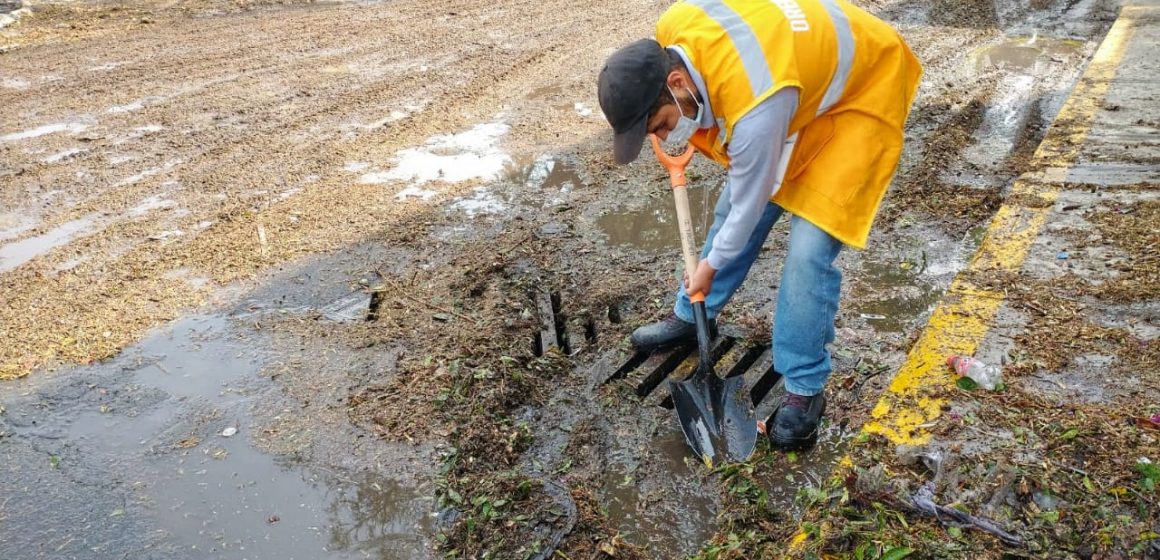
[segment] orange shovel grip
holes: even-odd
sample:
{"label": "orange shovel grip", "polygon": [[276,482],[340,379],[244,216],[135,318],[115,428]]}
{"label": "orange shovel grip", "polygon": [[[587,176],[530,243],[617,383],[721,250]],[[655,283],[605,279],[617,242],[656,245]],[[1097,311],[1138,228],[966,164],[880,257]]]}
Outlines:
{"label": "orange shovel grip", "polygon": [[674,188],[687,186],[687,182],[684,170],[691,160],[694,152],[694,148],[690,144],[683,153],[678,156],[671,156],[666,153],[661,146],[659,138],[654,134],[649,134],[653,149],[659,162],[666,168],[669,173],[671,186]]}

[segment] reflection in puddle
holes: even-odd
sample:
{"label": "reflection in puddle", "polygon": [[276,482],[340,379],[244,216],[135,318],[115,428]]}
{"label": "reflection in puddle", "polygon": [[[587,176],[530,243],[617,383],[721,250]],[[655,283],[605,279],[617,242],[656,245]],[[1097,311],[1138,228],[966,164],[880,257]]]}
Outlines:
{"label": "reflection in puddle", "polygon": [[20,132],[7,134],[0,137],[0,142],[23,140],[61,132],[66,132],[70,134],[77,134],[86,130],[89,125],[82,123],[72,122],[74,123],[59,123],[46,125]]}
{"label": "reflection in puddle", "polygon": [[498,196],[487,187],[475,187],[472,191],[472,195],[455,200],[451,205],[452,210],[463,212],[469,218],[482,214],[497,214],[505,211],[508,207]]}
{"label": "reflection in puddle", "polygon": [[[868,286],[866,297],[860,298],[856,310],[877,332],[902,332],[908,328],[915,319],[928,312],[938,302],[942,292],[921,276],[922,269],[915,264],[906,261],[902,263],[896,262],[865,262],[863,266]],[[882,293],[887,297],[875,297]]]}
{"label": "reflection in puddle", "polygon": [[542,206],[547,207],[555,206],[566,203],[570,194],[582,181],[573,163],[551,157],[541,157],[532,164],[521,169],[510,177],[511,182],[531,190],[542,199]]}
{"label": "reflection in puddle", "polygon": [[999,67],[1031,74],[1041,70],[1041,66],[1055,62],[1061,62],[1069,57],[1078,55],[1083,42],[1079,41],[1033,36],[1029,37],[1011,37],[1006,42],[987,48],[977,55],[977,66],[980,71],[995,67]]}
{"label": "reflection in puddle", "polygon": [[423,147],[400,150],[396,155],[394,167],[386,172],[365,174],[361,179],[363,183],[378,183],[390,180],[411,181],[413,186],[438,181],[453,183],[476,179],[491,180],[498,178],[511,162],[510,157],[500,149],[498,142],[511,128],[502,121],[477,125],[459,134],[434,136],[428,139]]}
{"label": "reflection in puddle", "polygon": [[[408,558],[424,549],[419,529],[426,529],[431,504],[390,480],[368,473],[319,472],[289,459],[278,458],[257,451],[249,444],[247,405],[257,391],[251,388],[262,360],[254,352],[227,338],[228,326],[223,318],[182,321],[168,338],[157,337],[140,345],[143,356],[162,356],[156,363],[137,371],[136,382],[164,390],[171,397],[158,408],[175,407],[190,399],[205,399],[227,410],[201,445],[161,469],[152,489],[160,524],[178,538],[200,549],[216,549],[229,557],[245,558],[247,550],[260,550],[270,558],[321,557],[325,551],[359,553],[354,557]],[[241,426],[240,432],[225,438],[222,428]]]}
{"label": "reflection in puddle", "polygon": [[[604,215],[597,220],[597,226],[607,237],[607,244],[629,246],[637,249],[653,251],[680,249],[680,242],[673,197],[666,193],[659,196],[649,197],[644,207],[632,210]],[[689,190],[690,213],[692,218],[695,239],[699,244],[703,239],[712,218],[713,205],[716,200],[716,193],[709,193],[707,188]]]}
{"label": "reflection in puddle", "polygon": [[[808,487],[820,488],[835,466],[845,453],[850,440],[856,434],[824,420],[825,424],[821,429],[817,444],[810,450],[793,454],[793,462],[788,461],[791,455],[786,454],[783,461],[780,457],[775,463],[777,467],[755,472],[755,476],[763,482],[762,487],[768,490],[772,510],[786,513],[792,518],[796,518],[803,513],[796,499],[801,489]],[[780,450],[770,452],[781,454]]]}
{"label": "reflection in puddle", "polygon": [[22,233],[31,229],[37,225],[37,220],[32,216],[25,212],[10,212],[6,213],[0,213],[0,241],[19,236]]}
{"label": "reflection in puddle", "polygon": [[95,224],[95,214],[65,223],[41,235],[3,245],[0,249],[0,272],[12,270],[49,251],[65,244],[82,234],[90,232]]}
{"label": "reflection in puddle", "polygon": [[[691,457],[681,432],[677,429],[654,437],[650,444],[651,448],[659,451],[660,459],[656,467],[662,473],[653,478],[664,486],[657,488],[644,488],[631,472],[625,472],[615,465],[609,471],[604,480],[605,502],[610,523],[620,531],[628,542],[658,552],[657,557],[674,558],[695,550],[715,532],[715,517],[716,505],[704,495],[705,487],[700,475],[685,463],[686,457]],[[663,500],[654,493],[665,493]]]}
{"label": "reflection in puddle", "polygon": [[[250,411],[256,399],[269,397],[270,382],[257,374],[270,357],[259,349],[234,338],[228,321],[221,317],[196,317],[181,321],[127,350],[121,358],[103,366],[77,369],[71,376],[93,375],[80,394],[62,398],[104,401],[114,395],[136,395],[108,406],[86,401],[69,413],[43,417],[16,432],[16,437],[34,438],[47,432],[86,458],[68,468],[113,480],[132,481],[125,491],[126,504],[111,514],[103,509],[88,512],[96,535],[108,525],[131,519],[164,536],[166,545],[184,553],[167,557],[235,559],[254,558],[307,559],[377,558],[399,560],[425,556],[434,500],[370,470],[350,471],[260,452],[252,445]],[[34,539],[56,530],[34,516],[14,509],[9,512],[18,523],[8,528]],[[39,489],[47,496],[71,496],[82,503],[92,490],[87,485],[68,483],[59,487]],[[108,542],[101,557],[136,557]],[[48,403],[64,394],[45,389],[40,392]],[[31,476],[14,484],[44,484],[43,480]],[[30,409],[46,410],[34,402]]]}

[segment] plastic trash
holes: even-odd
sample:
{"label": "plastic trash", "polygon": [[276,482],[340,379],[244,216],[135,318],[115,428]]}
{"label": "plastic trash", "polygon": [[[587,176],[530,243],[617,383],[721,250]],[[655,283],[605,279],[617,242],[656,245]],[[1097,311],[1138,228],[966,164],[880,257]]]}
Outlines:
{"label": "plastic trash", "polygon": [[988,365],[972,357],[952,355],[947,358],[947,365],[953,369],[958,375],[968,377],[987,390],[994,390],[1002,381],[1001,369],[997,366]]}

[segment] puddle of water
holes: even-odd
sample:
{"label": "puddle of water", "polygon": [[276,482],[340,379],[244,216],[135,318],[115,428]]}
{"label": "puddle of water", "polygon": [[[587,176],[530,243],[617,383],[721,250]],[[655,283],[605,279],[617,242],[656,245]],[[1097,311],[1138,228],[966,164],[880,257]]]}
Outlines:
{"label": "puddle of water", "polygon": [[37,128],[15,133],[0,136],[0,141],[11,141],[27,139],[60,132],[67,132],[73,134],[82,132],[88,128],[88,124],[78,123],[57,123],[55,124],[45,125]]}
{"label": "puddle of water", "polygon": [[117,61],[87,68],[91,71],[107,71],[115,69],[123,65],[127,64],[127,62]]}
{"label": "puddle of water", "polygon": [[397,153],[395,167],[388,171],[364,174],[360,180],[364,183],[380,183],[392,180],[413,181],[416,186],[432,181],[459,182],[473,179],[492,180],[499,178],[511,163],[510,157],[495,145],[511,128],[502,122],[496,122],[477,125],[465,132],[455,135],[441,135],[430,138],[423,147],[404,149]]}
{"label": "puddle of water", "polygon": [[[667,194],[648,198],[644,207],[626,211],[604,215],[597,220],[597,226],[607,237],[606,243],[611,245],[626,246],[649,251],[656,251],[680,249],[680,243],[674,199]],[[716,199],[714,195],[710,195],[705,188],[689,190],[690,211],[694,228],[694,239],[703,240],[708,226]]]}
{"label": "puddle of water", "polygon": [[1026,141],[1025,131],[1036,124],[1029,119],[1036,118],[1035,104],[1040,102],[1051,82],[1060,80],[1057,74],[1071,72],[1072,62],[1079,59],[1082,42],[1049,38],[1012,36],[1001,43],[973,52],[971,56],[976,72],[994,74],[995,89],[986,108],[980,125],[973,135],[974,141],[962,151],[961,160],[965,166],[945,175],[947,180],[958,185],[981,188],[1000,186],[995,182],[1003,178],[1003,167],[1017,148],[1017,141]]}
{"label": "puddle of water", "polygon": [[436,191],[421,188],[414,186],[408,186],[395,194],[395,200],[405,200],[412,197],[425,201],[429,200],[438,194]]}
{"label": "puddle of water", "polygon": [[129,215],[133,217],[139,217],[153,210],[167,208],[171,208],[176,206],[176,202],[166,198],[162,195],[154,195],[144,199],[135,206],[129,210]]}
{"label": "puddle of water", "polygon": [[76,155],[87,152],[89,150],[78,148],[73,148],[52,155],[42,160],[45,163],[50,163],[48,164],[56,163],[63,160],[68,159]]}
{"label": "puddle of water", "polygon": [[29,81],[21,78],[7,78],[0,79],[0,87],[11,89],[27,89],[31,84]]}
{"label": "puddle of water", "polygon": [[[900,262],[865,262],[862,269],[867,273],[868,293],[861,300],[856,310],[877,332],[904,332],[916,318],[928,312],[938,301],[941,296],[941,292],[920,276],[919,264],[914,264],[908,268],[903,268]],[[886,297],[874,297],[882,293]]]}
{"label": "puddle of water", "polygon": [[784,463],[784,468],[755,473],[763,483],[763,487],[769,492],[771,507],[775,510],[786,512],[796,518],[803,513],[796,500],[799,491],[806,487],[819,488],[844,454],[850,440],[856,433],[828,423],[821,431],[816,445],[807,451],[794,454],[794,461]]}
{"label": "puddle of water", "polygon": [[106,111],[113,114],[131,112],[144,108],[144,100],[137,100],[128,104],[119,106],[112,106]]}
{"label": "puddle of water", "polygon": [[355,322],[366,321],[368,313],[371,296],[367,291],[359,290],[342,297],[321,309],[323,316],[330,320],[338,322]]}
{"label": "puddle of water", "polygon": [[[686,457],[692,458],[679,429],[655,436],[649,445],[659,451],[661,459],[657,467],[661,472],[655,478],[665,486],[659,490],[670,494],[659,502],[644,489],[634,475],[612,466],[605,478],[603,488],[609,521],[633,544],[646,547],[658,553],[660,557],[680,557],[695,551],[715,530],[715,504],[695,490],[704,490],[699,474],[693,471],[685,462]],[[679,496],[679,500],[671,499],[674,494]],[[675,504],[678,510],[668,509]]]}
{"label": "puddle of water", "polygon": [[529,165],[522,167],[519,171],[512,173],[510,179],[513,183],[521,184],[530,189],[547,190],[571,190],[582,183],[575,166],[569,162],[549,156],[542,156]]}
{"label": "puddle of water", "polygon": [[[716,488],[700,480],[701,475],[689,468],[685,461],[692,458],[680,431],[674,431],[656,436],[650,444],[662,456],[655,479],[677,481],[661,491],[679,493],[678,501],[669,496],[659,501],[649,495],[632,473],[612,468],[605,478],[603,488],[609,520],[633,544],[647,547],[659,557],[668,558],[682,557],[698,549],[715,531],[716,505],[708,498],[690,489]],[[770,508],[785,513],[792,518],[802,514],[795,499],[802,487],[819,487],[845,452],[849,441],[857,433],[828,423],[823,428],[817,444],[808,451],[796,453],[793,463],[778,459],[773,467],[763,465],[755,474],[769,494]],[[657,504],[680,503],[680,511],[668,511]],[[679,481],[688,481],[687,486]]]}
{"label": "puddle of water", "polygon": [[451,209],[465,213],[469,217],[474,217],[481,214],[493,214],[502,212],[508,208],[508,207],[498,196],[487,187],[475,187],[471,196],[459,199],[451,204]]}
{"label": "puddle of water", "polygon": [[1010,37],[1007,41],[985,49],[977,54],[976,65],[980,71],[995,67],[1005,68],[1028,74],[1032,74],[1042,71],[1044,66],[1055,61],[1061,61],[1073,56],[1077,56],[1083,43],[1079,41],[1039,37],[1035,35],[1029,37]]}
{"label": "puddle of water", "polygon": [[[15,438],[41,432],[64,438],[64,446],[76,449],[95,476],[129,481],[125,506],[113,515],[104,510],[90,512],[95,525],[121,523],[121,518],[134,519],[164,537],[166,544],[193,557],[228,559],[262,558],[311,559],[381,558],[402,560],[424,556],[432,529],[433,499],[373,472],[349,472],[264,454],[250,445],[249,405],[266,394],[270,383],[257,374],[269,358],[265,352],[232,337],[228,321],[221,317],[196,317],[180,321],[138,344],[103,369],[114,372],[81,384],[81,402],[73,412],[35,422],[17,431]],[[15,524],[8,529],[34,534],[52,530],[36,517],[10,511]],[[81,501],[92,489],[82,483],[43,490],[53,496],[72,494]],[[104,557],[122,557],[115,543],[102,543]],[[96,400],[123,398],[108,409],[96,410]],[[191,441],[188,451],[173,448],[181,440]],[[125,394],[150,396],[136,401]],[[51,427],[53,420],[64,425],[64,430]],[[69,469],[85,470],[84,465],[70,464]],[[73,374],[85,375],[86,367]]]}
{"label": "puddle of water", "polygon": [[113,187],[118,187],[130,185],[152,176],[171,170],[181,163],[181,160],[168,160],[161,167],[151,168],[126,178],[114,184]]}
{"label": "puddle of water", "polygon": [[15,237],[32,228],[37,225],[37,220],[32,217],[25,214],[11,213],[0,213],[0,241]]}
{"label": "puddle of water", "polygon": [[65,223],[41,235],[10,243],[0,247],[0,272],[12,270],[53,249],[61,246],[81,235],[92,231],[96,224],[96,215],[91,215]]}

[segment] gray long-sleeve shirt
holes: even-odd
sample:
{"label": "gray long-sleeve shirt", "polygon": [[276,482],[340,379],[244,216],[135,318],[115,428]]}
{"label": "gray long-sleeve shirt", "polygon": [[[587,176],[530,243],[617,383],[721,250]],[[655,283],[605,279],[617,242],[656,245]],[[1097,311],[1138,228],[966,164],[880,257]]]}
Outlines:
{"label": "gray long-sleeve shirt", "polygon": [[[799,91],[794,88],[784,88],[765,100],[745,115],[735,124],[727,151],[731,161],[728,173],[729,192],[731,209],[715,237],[707,259],[712,268],[719,270],[737,257],[754,230],[780,180],[779,170],[783,170],[782,155],[789,157],[787,135],[790,122],[799,105]],[[704,104],[700,128],[710,128],[716,124],[702,76],[691,64],[681,47],[669,47],[682,57]]]}

